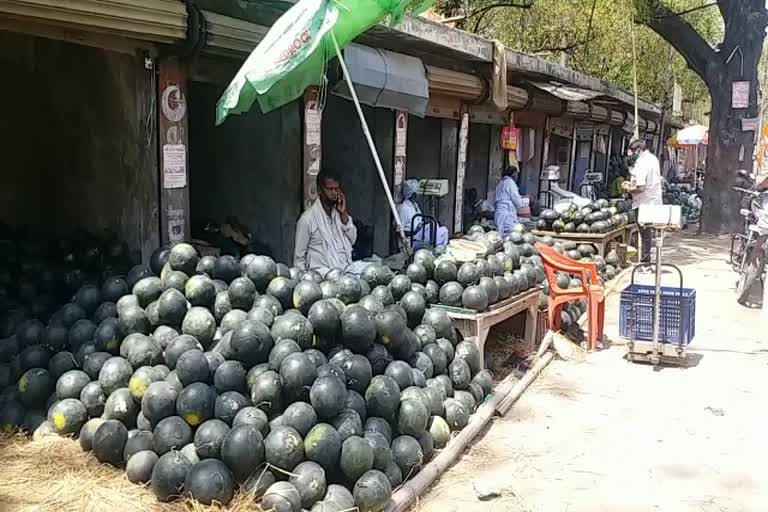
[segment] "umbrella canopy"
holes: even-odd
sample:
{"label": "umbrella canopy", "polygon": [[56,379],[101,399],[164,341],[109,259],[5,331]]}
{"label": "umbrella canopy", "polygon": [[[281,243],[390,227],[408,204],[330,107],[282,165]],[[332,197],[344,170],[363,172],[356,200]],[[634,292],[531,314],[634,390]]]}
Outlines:
{"label": "umbrella canopy", "polygon": [[432,0],[300,0],[276,21],[264,39],[251,54],[227,88],[217,104],[217,124],[221,124],[230,113],[243,113],[248,111],[257,100],[263,114],[272,111],[302,96],[307,87],[321,84],[324,78],[327,62],[334,53],[333,37],[342,49],[359,35],[386,18],[396,23],[406,12],[419,12],[429,6]]}
{"label": "umbrella canopy", "polygon": [[667,141],[668,146],[696,146],[701,144],[706,145],[708,144],[708,128],[702,125],[694,125],[681,130],[680,130]]}

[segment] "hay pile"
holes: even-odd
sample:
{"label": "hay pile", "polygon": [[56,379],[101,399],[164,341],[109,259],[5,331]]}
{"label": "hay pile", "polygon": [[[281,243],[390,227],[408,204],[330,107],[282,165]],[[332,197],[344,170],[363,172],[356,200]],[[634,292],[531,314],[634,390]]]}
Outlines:
{"label": "hay pile", "polygon": [[[159,503],[148,488],[132,484],[128,481],[124,471],[98,462],[92,454],[83,452],[77,442],[70,439],[51,435],[31,442],[27,436],[2,433],[0,437],[0,509],[4,512],[57,512],[68,511],[99,512],[192,512],[222,509],[215,507],[207,507],[190,500],[179,501],[169,504]],[[259,510],[257,503],[250,497],[239,494],[226,510],[232,512],[241,512]]]}

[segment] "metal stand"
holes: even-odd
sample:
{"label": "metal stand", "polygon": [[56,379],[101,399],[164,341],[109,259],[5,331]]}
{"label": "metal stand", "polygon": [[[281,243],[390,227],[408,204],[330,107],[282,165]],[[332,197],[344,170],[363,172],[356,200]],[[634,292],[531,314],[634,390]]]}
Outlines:
{"label": "metal stand", "polygon": [[673,268],[679,273],[681,291],[683,286],[682,279],[682,273],[675,265],[666,265],[662,263],[662,252],[665,234],[669,226],[653,226],[656,231],[655,241],[656,247],[656,259],[655,264],[640,264],[634,270],[632,276],[632,285],[634,285],[635,272],[642,267],[655,267],[655,288],[653,314],[653,338],[651,342],[634,340],[632,327],[630,330],[630,340],[628,344],[628,350],[627,359],[631,362],[642,362],[651,363],[656,367],[661,363],[682,366],[687,366],[687,348],[681,341],[677,344],[669,343],[663,343],[660,339],[660,326],[662,295],[662,266]]}

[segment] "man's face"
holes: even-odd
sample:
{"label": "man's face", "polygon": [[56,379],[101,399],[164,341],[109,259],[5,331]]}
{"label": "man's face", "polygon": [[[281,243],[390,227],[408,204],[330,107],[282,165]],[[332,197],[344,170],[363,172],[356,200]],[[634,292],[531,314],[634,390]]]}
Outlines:
{"label": "man's face", "polygon": [[339,182],[332,179],[328,179],[323,182],[319,188],[319,196],[322,202],[327,205],[336,204],[341,191],[341,187]]}

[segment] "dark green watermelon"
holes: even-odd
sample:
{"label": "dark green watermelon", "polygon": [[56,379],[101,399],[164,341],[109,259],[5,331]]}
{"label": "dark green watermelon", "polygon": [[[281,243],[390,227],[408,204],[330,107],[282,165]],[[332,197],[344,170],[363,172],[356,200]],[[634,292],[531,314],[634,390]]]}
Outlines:
{"label": "dark green watermelon", "polygon": [[128,438],[128,430],[120,421],[114,420],[107,420],[100,424],[93,435],[92,444],[94,454],[100,462],[107,463],[117,466],[124,462],[124,451]]}
{"label": "dark green watermelon", "polygon": [[434,275],[435,281],[441,286],[453,281],[456,281],[458,272],[457,266],[453,261],[447,260],[443,260],[435,265]]}
{"label": "dark green watermelon", "polygon": [[272,465],[285,471],[292,471],[304,458],[304,444],[303,440],[297,431],[291,427],[283,426],[276,426],[269,434],[264,441],[265,453],[265,460]]}
{"label": "dark green watermelon", "polygon": [[[377,416],[390,421],[394,421],[399,403],[400,395],[400,389],[397,383],[393,378],[386,375],[378,375],[373,377],[370,384],[365,392],[365,398],[369,416]],[[407,374],[410,376],[410,367]]]}
{"label": "dark green watermelon", "polygon": [[176,451],[172,451],[162,455],[154,466],[151,477],[151,489],[158,501],[167,502],[171,501],[180,495],[184,487],[184,483],[193,466],[191,462],[180,452]]}
{"label": "dark green watermelon", "polygon": [[312,348],[315,339],[312,325],[309,320],[299,314],[284,314],[276,318],[271,330],[272,339],[276,342],[286,339],[294,340],[302,349]]}
{"label": "dark green watermelon", "polygon": [[264,441],[261,433],[255,425],[241,424],[232,427],[222,442],[220,451],[222,460],[231,471],[235,479],[240,482],[244,481],[253,474],[264,459]]}
{"label": "dark green watermelon", "polygon": [[373,468],[374,456],[373,450],[368,442],[362,437],[356,435],[350,437],[343,441],[342,446],[339,464],[343,474],[351,481],[355,481]]}
{"label": "dark green watermelon", "polygon": [[392,445],[392,451],[393,459],[400,469],[404,477],[412,475],[419,471],[424,459],[424,455],[419,442],[414,437],[407,435],[402,435],[393,440]]}
{"label": "dark green watermelon", "polygon": [[462,297],[464,290],[462,286],[458,282],[452,281],[446,283],[440,288],[439,299],[440,304],[447,305],[445,306],[461,307],[462,303]]}
{"label": "dark green watermelon", "polygon": [[216,331],[216,324],[215,319],[208,309],[201,307],[192,307],[187,312],[182,322],[181,329],[181,333],[192,336],[204,347],[208,349],[211,345]]}

